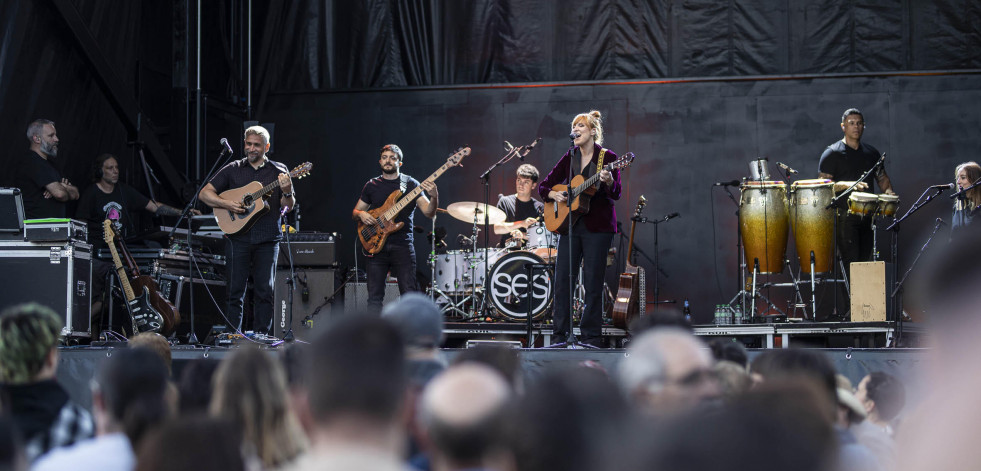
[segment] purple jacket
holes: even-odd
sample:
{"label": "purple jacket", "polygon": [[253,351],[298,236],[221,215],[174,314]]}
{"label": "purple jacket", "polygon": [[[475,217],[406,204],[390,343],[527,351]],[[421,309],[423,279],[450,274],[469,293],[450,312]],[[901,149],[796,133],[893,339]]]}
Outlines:
{"label": "purple jacket", "polygon": [[[598,190],[590,199],[590,211],[580,219],[585,222],[587,230],[591,232],[616,232],[616,213],[614,203],[621,195],[620,169],[612,169],[613,182],[609,185],[601,183]],[[554,201],[547,196],[555,184],[568,184],[572,155],[567,151],[549,173],[539,184],[539,192],[543,201],[548,202]],[[594,151],[591,164],[595,170],[602,147],[594,143]],[[608,149],[604,158],[604,166],[614,161],[619,157]]]}

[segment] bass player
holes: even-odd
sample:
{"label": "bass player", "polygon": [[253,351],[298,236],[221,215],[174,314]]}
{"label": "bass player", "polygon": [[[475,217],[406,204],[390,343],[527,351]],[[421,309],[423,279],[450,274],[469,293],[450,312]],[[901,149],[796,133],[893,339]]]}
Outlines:
{"label": "bass player", "polygon": [[277,202],[248,229],[234,234],[226,234],[226,266],[228,281],[228,299],[226,319],[236,331],[241,331],[245,293],[248,278],[252,275],[254,290],[254,331],[258,334],[271,335],[273,326],[273,312],[275,273],[280,241],[282,236],[279,220],[282,210],[289,211],[297,204],[288,170],[284,164],[269,159],[266,154],[270,147],[270,134],[263,126],[252,126],[245,130],[244,150],[245,158],[231,162],[222,168],[202,189],[199,195],[200,200],[211,207],[228,210],[237,214],[247,213],[241,201],[225,199],[218,195],[224,191],[245,186],[255,181],[265,185],[279,181],[279,185],[270,196],[270,201]]}
{"label": "bass player", "polygon": [[[601,147],[603,140],[603,129],[600,112],[595,110],[577,115],[572,122],[573,147],[561,157],[552,170],[539,185],[539,193],[544,201],[565,204],[566,194],[551,190],[556,184],[570,184],[570,174],[590,177],[600,170],[598,188],[591,198],[588,212],[580,217],[569,215],[573,222],[570,233],[559,237],[554,284],[555,288],[553,334],[556,344],[565,344],[567,340],[574,340],[571,328],[570,277],[579,266],[581,261],[585,294],[585,305],[580,324],[581,335],[580,342],[595,347],[602,347],[602,297],[607,254],[616,228],[616,215],[614,203],[621,196],[620,169],[602,170],[603,164],[615,161],[618,157],[611,151]],[[572,252],[571,271],[569,259],[570,248]]]}
{"label": "bass player", "polygon": [[416,200],[409,203],[394,219],[394,223],[402,222],[403,226],[399,230],[388,235],[384,245],[376,254],[367,256],[367,268],[368,310],[373,313],[380,313],[384,298],[386,278],[389,270],[398,281],[400,294],[418,290],[416,282],[416,256],[413,244],[413,215],[417,205],[426,217],[434,218],[438,205],[438,192],[434,182],[419,182],[414,178],[400,172],[400,168],[404,161],[401,149],[396,144],[388,144],[381,148],[379,162],[382,172],[380,176],[371,179],[366,183],[352,212],[352,218],[368,226],[374,225],[376,220],[368,211],[382,206],[393,192],[409,193],[418,186],[424,190]]}

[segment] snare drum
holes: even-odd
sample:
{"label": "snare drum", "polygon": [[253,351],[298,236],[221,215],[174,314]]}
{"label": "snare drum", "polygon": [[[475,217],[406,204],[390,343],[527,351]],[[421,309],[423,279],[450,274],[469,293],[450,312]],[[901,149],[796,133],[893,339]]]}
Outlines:
{"label": "snare drum", "polygon": [[899,197],[895,195],[881,194],[878,197],[878,208],[881,215],[888,217],[895,217],[900,201]]}
{"label": "snare drum", "polygon": [[849,195],[848,202],[848,213],[858,215],[862,217],[871,216],[877,211],[879,203],[878,197],[874,194],[862,192],[853,192]]}
{"label": "snare drum", "polygon": [[741,194],[739,210],[740,228],[747,265],[751,272],[754,259],[758,259],[761,274],[780,274],[783,270],[789,230],[786,184],[776,181],[746,181],[740,187]]}
{"label": "snare drum", "polygon": [[525,264],[545,264],[543,260],[533,253],[524,251],[515,251],[503,256],[493,265],[486,288],[491,302],[497,313],[508,319],[524,321],[529,313],[527,297],[530,290],[532,296],[531,307],[532,319],[538,319],[544,315],[552,300],[552,289],[551,270],[541,267],[534,268],[531,284],[528,280],[528,271]]}

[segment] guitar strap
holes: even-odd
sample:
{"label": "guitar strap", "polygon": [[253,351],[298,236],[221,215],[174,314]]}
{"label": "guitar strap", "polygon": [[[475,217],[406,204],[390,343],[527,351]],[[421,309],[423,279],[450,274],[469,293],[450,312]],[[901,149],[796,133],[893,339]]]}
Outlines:
{"label": "guitar strap", "polygon": [[400,192],[404,195],[407,189],[407,185],[409,180],[409,178],[407,174],[402,173],[401,175],[400,173]]}
{"label": "guitar strap", "polygon": [[602,170],[603,165],[605,156],[606,151],[608,150],[605,148],[601,148],[601,152],[599,156],[597,164],[596,173],[600,173]]}

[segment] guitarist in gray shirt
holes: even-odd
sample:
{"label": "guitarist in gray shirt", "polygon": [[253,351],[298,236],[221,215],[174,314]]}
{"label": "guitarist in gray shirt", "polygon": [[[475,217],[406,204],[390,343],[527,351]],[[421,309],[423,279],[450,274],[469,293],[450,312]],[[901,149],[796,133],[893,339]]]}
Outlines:
{"label": "guitarist in gray shirt", "polygon": [[254,329],[257,333],[269,335],[272,331],[275,272],[275,266],[282,236],[279,218],[282,208],[289,212],[295,206],[296,200],[287,166],[265,157],[270,145],[270,133],[262,126],[251,126],[245,132],[244,152],[247,157],[232,162],[223,167],[201,191],[199,199],[212,208],[228,210],[238,214],[247,213],[241,202],[221,198],[218,193],[244,186],[254,181],[267,185],[279,179],[279,187],[274,190],[269,198],[270,210],[256,220],[249,229],[233,234],[226,235],[226,266],[228,293],[228,303],[225,315],[230,325],[239,332],[242,328],[243,305],[248,277],[252,275],[254,290]]}
{"label": "guitarist in gray shirt", "polygon": [[[403,228],[390,234],[379,252],[367,258],[368,311],[380,312],[384,297],[386,275],[390,272],[398,279],[400,294],[418,289],[415,277],[416,267],[416,258],[413,242],[412,225],[414,208],[418,205],[426,217],[434,218],[438,204],[438,194],[435,182],[419,182],[413,178],[400,173],[400,168],[403,163],[403,153],[397,145],[387,144],[381,150],[379,161],[383,174],[368,181],[364,187],[361,195],[352,212],[353,219],[369,226],[374,225],[377,220],[367,211],[383,206],[393,193],[400,190],[404,195],[419,186],[424,190],[415,201],[409,203],[392,222],[404,222]],[[426,192],[433,198],[426,197]]]}

